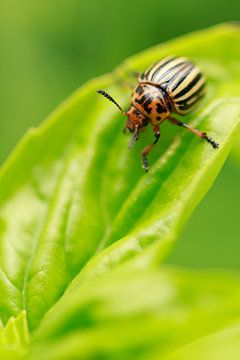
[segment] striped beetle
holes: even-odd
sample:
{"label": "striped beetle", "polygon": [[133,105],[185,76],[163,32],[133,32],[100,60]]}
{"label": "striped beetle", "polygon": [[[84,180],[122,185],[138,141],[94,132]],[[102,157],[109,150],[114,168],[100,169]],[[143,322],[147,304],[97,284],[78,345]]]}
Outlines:
{"label": "striped beetle", "polygon": [[142,164],[145,171],[148,172],[148,163],[147,156],[158,141],[160,137],[160,125],[163,121],[168,120],[174,125],[181,126],[187,129],[199,137],[206,140],[214,148],[219,148],[218,144],[204,132],[198,130],[187,124],[172,117],[170,113],[175,113],[181,115],[185,115],[192,111],[193,108],[204,95],[205,87],[205,80],[198,67],[186,58],[182,57],[175,57],[171,56],[163,59],[149,67],[145,72],[138,76],[138,82],[134,89],[131,98],[131,104],[127,112],[123,111],[119,104],[107,93],[103,90],[96,91],[113,102],[128,119],[124,130],[128,129],[133,135],[129,147],[132,148],[142,129],[151,123],[155,137],[155,141],[142,150]]}

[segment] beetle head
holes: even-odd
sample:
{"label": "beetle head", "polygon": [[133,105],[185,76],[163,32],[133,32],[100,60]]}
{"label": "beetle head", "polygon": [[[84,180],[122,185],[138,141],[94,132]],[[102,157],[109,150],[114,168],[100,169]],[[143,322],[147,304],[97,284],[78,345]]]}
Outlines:
{"label": "beetle head", "polygon": [[129,129],[130,132],[134,132],[135,128],[137,127],[139,130],[148,125],[150,121],[147,117],[143,114],[133,105],[131,105],[129,109],[125,114],[128,118],[126,125],[126,128]]}
{"label": "beetle head", "polygon": [[123,111],[120,105],[107,93],[103,90],[98,90],[97,92],[102,95],[110,101],[114,103],[122,113],[123,115],[128,117],[124,131],[127,129],[133,134],[131,141],[128,148],[132,148],[136,140],[138,139],[139,133],[143,127],[147,126],[149,124],[150,120],[143,114],[133,105],[132,104],[127,112]]}
{"label": "beetle head", "polygon": [[129,109],[125,114],[128,117],[125,128],[129,130],[133,135],[129,145],[130,150],[132,148],[136,140],[138,140],[139,134],[142,130],[143,128],[149,124],[149,119],[136,108],[135,106],[131,105]]}

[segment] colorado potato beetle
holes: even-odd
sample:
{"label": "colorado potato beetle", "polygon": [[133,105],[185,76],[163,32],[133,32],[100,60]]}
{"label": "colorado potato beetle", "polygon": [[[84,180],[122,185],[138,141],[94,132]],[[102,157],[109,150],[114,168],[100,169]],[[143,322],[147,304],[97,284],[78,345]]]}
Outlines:
{"label": "colorado potato beetle", "polygon": [[135,142],[139,137],[141,130],[149,124],[151,124],[155,137],[155,141],[142,150],[142,165],[145,171],[148,172],[148,161],[147,157],[154,146],[158,141],[160,137],[160,126],[163,121],[167,120],[174,125],[184,127],[194,134],[210,143],[214,149],[219,147],[218,143],[216,142],[204,132],[194,128],[187,124],[172,117],[171,114],[174,113],[181,115],[185,115],[189,113],[204,95],[206,82],[204,77],[198,67],[185,57],[180,57],[170,56],[159,61],[152,65],[143,73],[138,76],[138,82],[134,89],[132,94],[130,107],[127,111],[123,111],[119,104],[107,93],[103,90],[96,91],[116,105],[124,116],[128,118],[124,130],[128,129],[133,135],[129,147],[132,148]]}

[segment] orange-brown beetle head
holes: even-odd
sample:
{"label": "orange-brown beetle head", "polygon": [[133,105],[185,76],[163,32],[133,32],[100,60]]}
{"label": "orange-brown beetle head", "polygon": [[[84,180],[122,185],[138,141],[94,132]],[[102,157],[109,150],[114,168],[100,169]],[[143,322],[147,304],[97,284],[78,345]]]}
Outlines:
{"label": "orange-brown beetle head", "polygon": [[149,123],[149,119],[143,114],[133,105],[131,105],[129,109],[125,114],[128,118],[126,125],[126,128],[130,130],[130,132],[134,132],[134,131],[136,127],[140,130],[143,127],[147,126]]}
{"label": "orange-brown beetle head", "polygon": [[132,148],[136,140],[138,139],[139,133],[141,129],[149,124],[150,120],[143,114],[133,105],[132,104],[127,112],[123,111],[121,107],[108,93],[103,90],[97,90],[98,93],[102,95],[110,101],[114,103],[122,113],[123,115],[128,117],[124,131],[126,129],[128,129],[133,134],[129,147]]}
{"label": "orange-brown beetle head", "polygon": [[132,138],[129,145],[130,150],[132,148],[136,140],[138,140],[139,134],[142,128],[148,125],[149,123],[149,119],[143,114],[133,105],[131,105],[129,109],[125,114],[128,118],[126,125],[126,129],[130,129],[128,130],[133,134]]}

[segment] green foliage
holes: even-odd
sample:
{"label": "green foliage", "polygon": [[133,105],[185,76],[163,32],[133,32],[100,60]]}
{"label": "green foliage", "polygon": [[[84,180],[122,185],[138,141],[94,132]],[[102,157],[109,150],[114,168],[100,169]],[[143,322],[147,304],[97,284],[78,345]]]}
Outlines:
{"label": "green foliage", "polygon": [[[205,336],[196,341],[187,345],[173,353],[165,359],[172,360],[179,360],[188,359],[203,360],[201,359],[210,360],[222,360],[227,358],[234,359],[239,356],[240,350],[239,342],[240,340],[240,332],[239,325],[235,325],[231,327],[208,336]],[[153,358],[158,359],[158,355],[157,352]]]}
{"label": "green foliage", "polygon": [[[160,262],[175,240],[194,209],[213,183],[235,140],[240,121],[240,70],[238,65],[240,32],[237,26],[225,25],[187,36],[153,48],[126,61],[112,74],[89,82],[58,108],[39,129],[30,130],[0,172],[0,233],[1,239],[0,270],[0,312],[4,324],[12,316],[17,316],[22,310],[26,310],[30,331],[35,330],[29,357],[55,359],[95,358],[100,354],[105,358],[137,358],[147,356],[160,346],[159,354],[166,354],[212,331],[217,331],[239,319],[238,300],[239,276],[223,274],[197,274],[177,269],[159,269]],[[221,146],[217,151],[191,134],[179,130],[175,139],[169,124],[165,124],[161,144],[149,161],[152,165],[148,175],[144,174],[140,166],[139,151],[150,140],[151,134],[146,134],[131,152],[127,148],[128,139],[122,135],[123,120],[115,107],[95,93],[99,87],[111,93],[126,107],[129,100],[129,92],[123,85],[133,70],[142,70],[156,60],[168,54],[183,54],[195,60],[207,75],[208,93],[201,107],[187,119],[208,132]],[[230,303],[233,295],[236,303]],[[200,326],[193,330],[197,322]]]}
{"label": "green foliage", "polygon": [[48,313],[38,331],[38,344],[35,349],[33,358],[40,359],[44,351],[45,359],[94,359],[98,357],[105,359],[136,359],[140,358],[149,359],[151,352],[157,347],[157,358],[165,359],[166,354],[190,342],[214,331],[228,327],[240,321],[239,299],[240,301],[239,284],[240,278],[232,275],[184,271],[180,269],[166,268],[160,270],[130,270],[125,264],[121,269],[115,270],[89,282],[70,293],[66,294],[52,310]]}
{"label": "green foliage", "polygon": [[5,327],[2,324],[0,327],[0,355],[1,359],[7,360],[14,359],[19,359],[24,358],[29,341],[28,325],[27,324],[26,311],[22,311],[16,318],[11,317],[8,321]]}

